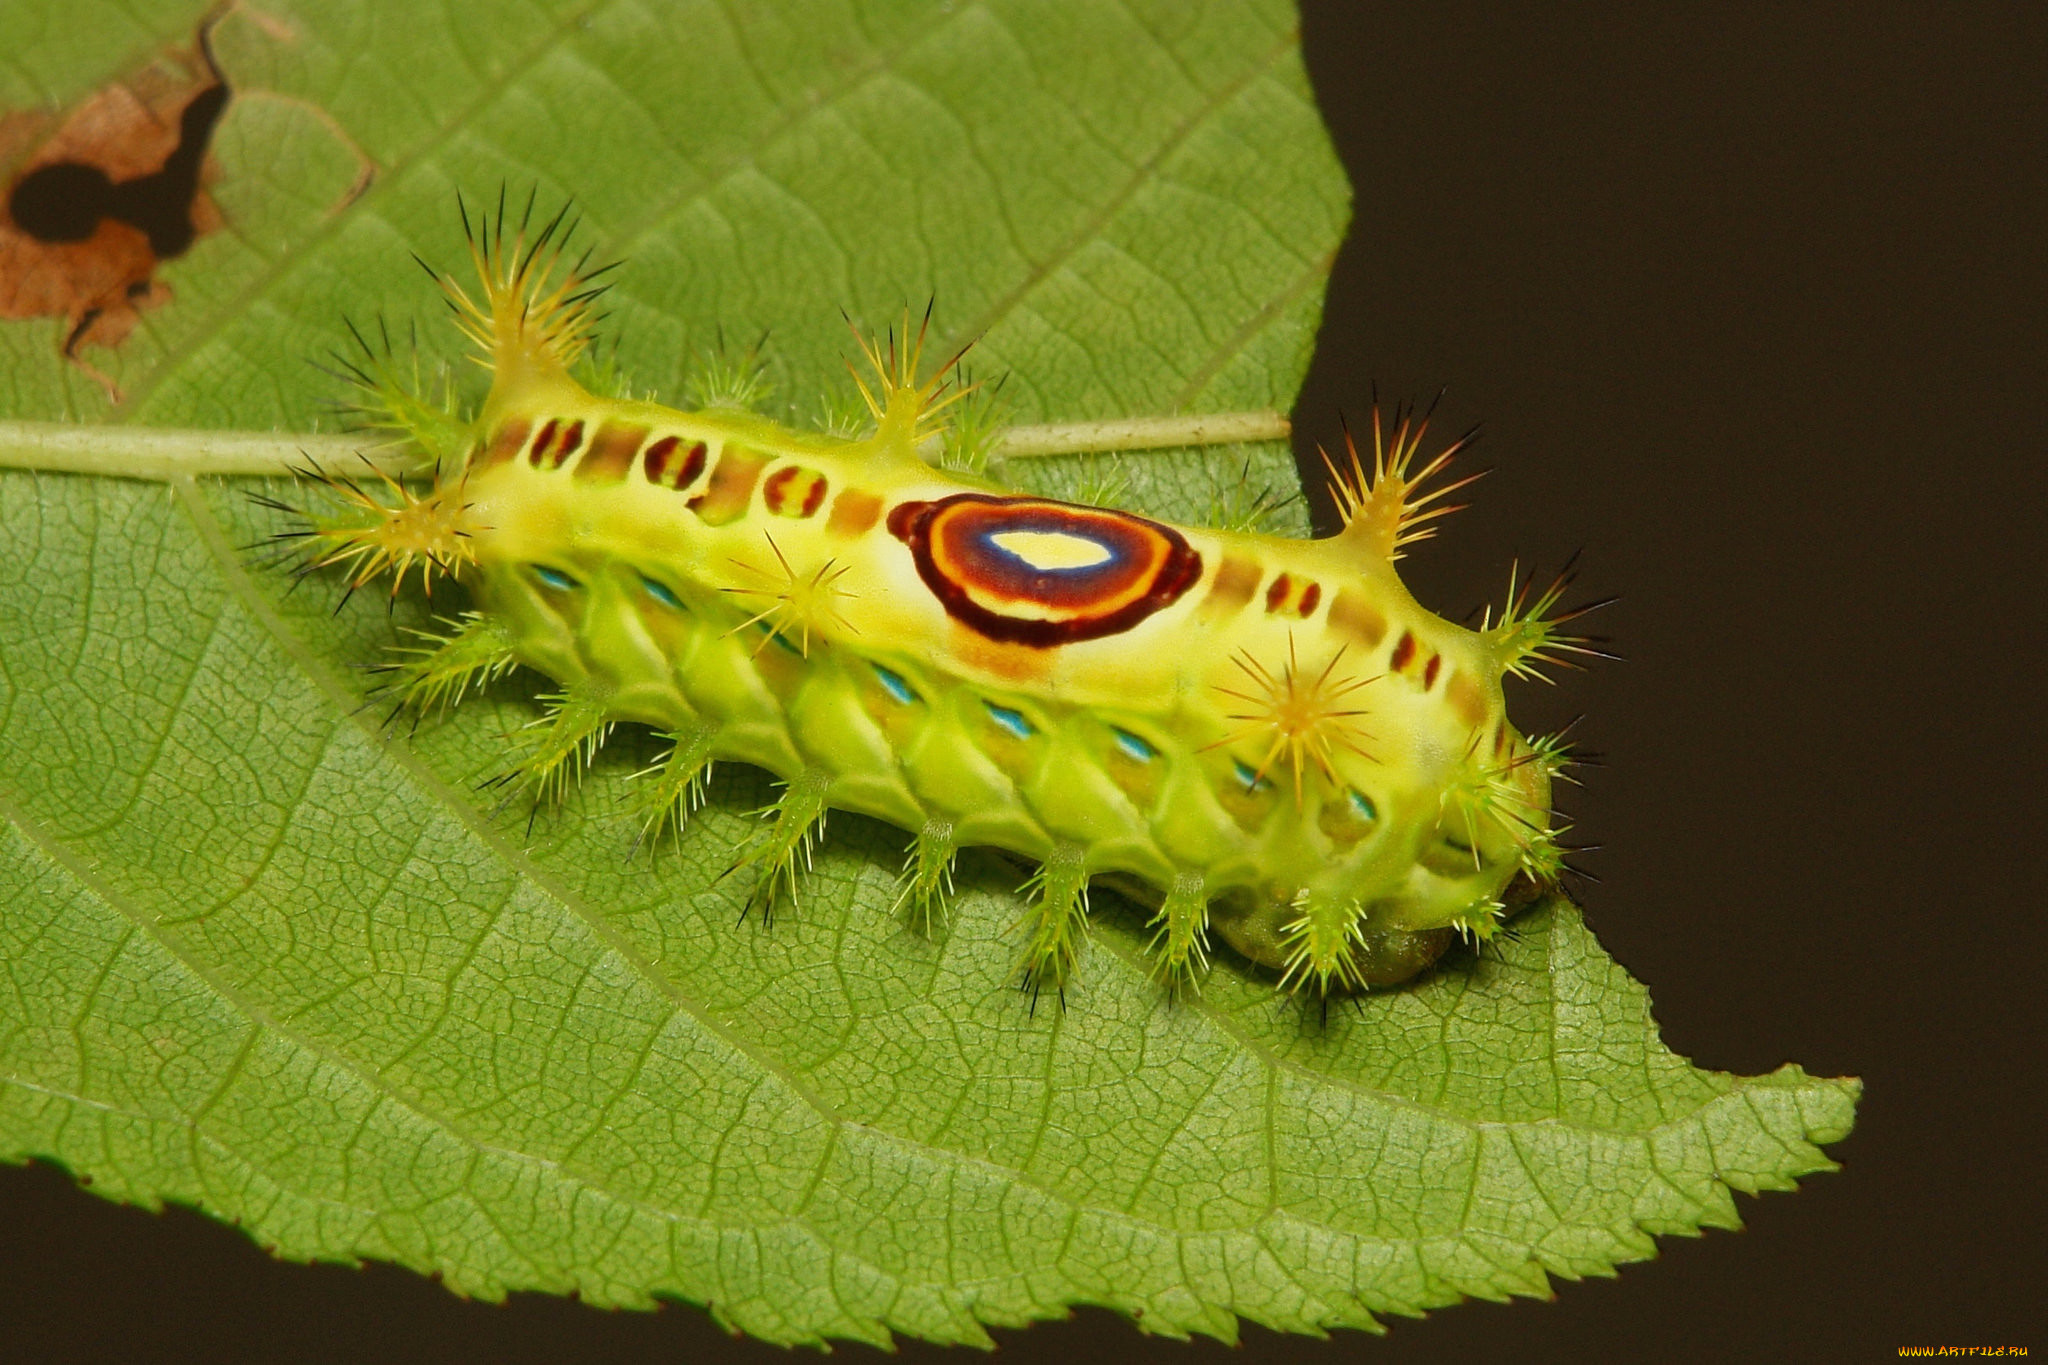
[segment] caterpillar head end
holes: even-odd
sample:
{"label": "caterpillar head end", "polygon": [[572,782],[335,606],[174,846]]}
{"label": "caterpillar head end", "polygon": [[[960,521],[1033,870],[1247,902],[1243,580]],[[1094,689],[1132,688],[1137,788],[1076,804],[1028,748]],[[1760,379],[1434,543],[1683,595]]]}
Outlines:
{"label": "caterpillar head end", "polygon": [[[1488,728],[1496,738],[1489,753],[1468,752],[1437,786],[1378,806],[1367,836],[1333,860],[1302,864],[1298,876],[1255,892],[1247,888],[1217,904],[1213,927],[1237,952],[1278,974],[1282,989],[1317,996],[1358,993],[1404,982],[1434,963],[1457,941],[1480,945],[1493,937],[1509,913],[1555,882],[1564,865],[1550,810],[1552,779],[1570,759],[1556,738],[1523,739],[1510,730]],[[1317,829],[1330,834],[1330,821],[1318,818]]]}

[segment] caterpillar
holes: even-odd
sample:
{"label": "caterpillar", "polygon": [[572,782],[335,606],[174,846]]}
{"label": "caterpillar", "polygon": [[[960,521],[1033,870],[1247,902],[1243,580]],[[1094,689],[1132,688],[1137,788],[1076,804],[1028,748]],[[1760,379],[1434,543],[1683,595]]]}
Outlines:
{"label": "caterpillar", "polygon": [[1524,737],[1507,721],[1501,681],[1594,649],[1590,637],[1562,634],[1564,577],[1538,593],[1525,580],[1475,631],[1437,618],[1414,601],[1394,569],[1404,547],[1431,535],[1457,482],[1436,481],[1463,441],[1419,462],[1427,418],[1374,419],[1369,462],[1347,433],[1342,458],[1325,456],[1342,530],[1316,541],[1184,526],[1117,510],[1026,495],[927,458],[965,392],[957,357],[920,377],[923,330],[862,342],[868,372],[854,372],[868,430],[852,437],[797,431],[745,410],[686,411],[594,394],[570,373],[591,347],[604,272],[568,255],[568,212],[511,226],[502,198],[495,218],[462,216],[480,293],[428,267],[491,382],[473,415],[418,392],[382,361],[351,366],[361,410],[413,450],[422,479],[370,482],[305,469],[325,491],[289,532],[303,570],[339,568],[351,592],[377,579],[461,582],[474,607],[400,651],[388,666],[398,711],[438,712],[520,664],[555,682],[535,738],[501,779],[541,804],[560,798],[618,722],[654,726],[670,745],[641,788],[649,829],[682,824],[716,760],[757,765],[781,781],[781,796],[732,867],[755,875],[747,912],[791,900],[828,810],[859,811],[912,833],[898,906],[927,923],[943,915],[958,850],[987,845],[1032,862],[1017,971],[1032,995],[1073,980],[1087,929],[1090,883],[1112,886],[1150,907],[1154,972],[1168,989],[1198,988],[1216,937],[1292,991],[1328,997],[1405,981],[1462,938],[1482,942],[1565,866],[1550,788],[1571,757],[1561,737]]}

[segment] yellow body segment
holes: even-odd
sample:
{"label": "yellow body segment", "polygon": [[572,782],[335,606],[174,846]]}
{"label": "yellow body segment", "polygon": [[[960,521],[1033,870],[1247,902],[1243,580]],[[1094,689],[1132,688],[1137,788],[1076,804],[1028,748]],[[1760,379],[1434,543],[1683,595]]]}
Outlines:
{"label": "yellow body segment", "polygon": [[1478,633],[1441,620],[1416,604],[1393,569],[1396,549],[1426,516],[1409,472],[1404,428],[1369,480],[1357,461],[1339,477],[1347,528],[1319,542],[1200,528],[1024,496],[925,462],[938,384],[876,354],[875,432],[857,441],[796,432],[743,412],[689,412],[592,396],[567,376],[587,318],[567,283],[543,294],[532,256],[509,269],[485,253],[486,305],[456,295],[493,362],[493,390],[434,496],[389,512],[381,529],[329,524],[330,559],[408,561],[387,542],[440,516],[445,539],[405,552],[458,571],[479,608],[468,629],[404,668],[416,700],[459,696],[469,674],[517,661],[560,683],[565,698],[526,776],[543,788],[618,721],[646,723],[676,737],[661,796],[682,814],[706,761],[727,758],[766,767],[789,785],[773,830],[756,850],[769,907],[826,809],[858,810],[916,833],[912,902],[937,903],[956,847],[990,844],[1041,864],[1022,966],[1031,985],[1064,983],[1078,959],[1089,879],[1101,877],[1157,906],[1161,975],[1179,984],[1202,966],[1208,929],[1291,985],[1329,992],[1400,981],[1439,956],[1455,934],[1489,935],[1515,882],[1555,875],[1549,787],[1562,750],[1526,741],[1506,721],[1500,678],[1560,639],[1528,610]]}

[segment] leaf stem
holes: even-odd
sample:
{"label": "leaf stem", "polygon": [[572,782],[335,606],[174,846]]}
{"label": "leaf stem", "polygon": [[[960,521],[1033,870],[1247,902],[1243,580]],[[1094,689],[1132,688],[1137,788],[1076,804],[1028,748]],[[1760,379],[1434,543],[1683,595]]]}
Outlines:
{"label": "leaf stem", "polygon": [[1178,415],[1011,427],[1004,432],[991,453],[999,459],[1286,440],[1292,432],[1288,415],[1272,411]]}
{"label": "leaf stem", "polygon": [[[292,465],[312,462],[337,464],[350,459],[363,443],[346,436],[172,429],[35,422],[0,422],[0,467],[164,481],[182,476],[281,475]],[[367,451],[374,461],[381,451]]]}
{"label": "leaf stem", "polygon": [[[400,448],[346,435],[215,431],[22,421],[0,423],[0,467],[146,480],[215,476],[277,476],[304,462],[337,467],[360,456],[388,473],[406,473],[419,462]],[[1166,416],[1012,427],[1002,435],[992,454],[1011,458],[1284,440],[1292,430],[1286,414],[1270,411]]]}

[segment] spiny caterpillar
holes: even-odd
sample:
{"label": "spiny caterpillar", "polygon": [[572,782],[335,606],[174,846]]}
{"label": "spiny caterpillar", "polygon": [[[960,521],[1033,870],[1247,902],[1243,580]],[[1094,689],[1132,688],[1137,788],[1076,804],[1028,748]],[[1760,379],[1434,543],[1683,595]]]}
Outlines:
{"label": "spiny caterpillar", "polygon": [[382,492],[315,470],[332,495],[295,533],[307,569],[342,566],[352,591],[378,577],[452,575],[472,592],[475,609],[390,665],[401,710],[439,711],[517,663],[560,686],[529,750],[504,777],[543,802],[558,799],[619,721],[654,726],[672,746],[645,778],[650,829],[684,821],[715,759],[759,765],[785,784],[769,820],[738,861],[759,877],[748,904],[764,915],[791,893],[828,809],[861,812],[915,833],[898,904],[926,921],[943,912],[957,850],[985,844],[1034,861],[1019,970],[1027,989],[1062,989],[1076,971],[1094,878],[1150,904],[1157,975],[1170,989],[1198,985],[1213,933],[1292,990],[1328,995],[1403,981],[1438,958],[1457,934],[1479,941],[1564,866],[1549,791],[1569,755],[1558,738],[1524,738],[1506,721],[1501,678],[1591,647],[1558,629],[1561,586],[1513,589],[1500,618],[1466,630],[1422,610],[1394,572],[1401,548],[1432,533],[1454,483],[1423,491],[1459,446],[1413,468],[1426,422],[1374,423],[1370,472],[1354,444],[1328,465],[1344,526],[1322,541],[1178,526],[1124,512],[1018,494],[924,458],[964,390],[952,361],[920,379],[918,336],[863,343],[872,378],[855,377],[873,427],[860,439],[798,432],[746,411],[686,411],[595,396],[569,374],[591,341],[600,274],[567,257],[565,217],[511,233],[502,201],[495,220],[466,227],[482,296],[431,270],[492,379],[482,407],[468,419],[416,393],[384,362],[355,367],[365,414],[415,447],[434,483],[424,494],[393,478]]}

